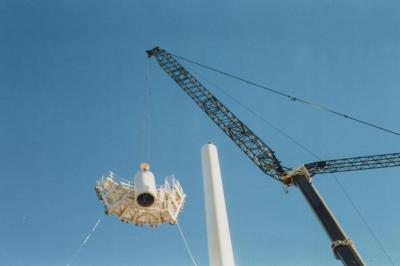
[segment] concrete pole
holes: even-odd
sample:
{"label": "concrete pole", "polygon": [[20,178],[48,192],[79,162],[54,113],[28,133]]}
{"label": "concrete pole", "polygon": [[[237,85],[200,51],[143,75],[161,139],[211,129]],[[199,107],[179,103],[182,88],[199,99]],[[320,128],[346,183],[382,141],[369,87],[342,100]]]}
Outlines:
{"label": "concrete pole", "polygon": [[202,160],[203,181],[204,187],[206,215],[209,258],[210,266],[234,266],[234,260],[232,247],[229,227],[224,195],[217,149],[214,144],[209,143],[203,146],[201,150]]}

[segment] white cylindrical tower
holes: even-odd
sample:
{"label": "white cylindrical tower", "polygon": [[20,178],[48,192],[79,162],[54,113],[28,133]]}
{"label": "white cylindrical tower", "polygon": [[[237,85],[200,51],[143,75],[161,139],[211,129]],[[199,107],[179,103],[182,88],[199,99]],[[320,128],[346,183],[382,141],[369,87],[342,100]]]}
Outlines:
{"label": "white cylindrical tower", "polygon": [[201,150],[204,191],[205,198],[206,216],[208,240],[209,261],[211,266],[234,266],[234,259],[232,247],[229,227],[224,195],[217,149],[215,145],[210,143],[203,146]]}

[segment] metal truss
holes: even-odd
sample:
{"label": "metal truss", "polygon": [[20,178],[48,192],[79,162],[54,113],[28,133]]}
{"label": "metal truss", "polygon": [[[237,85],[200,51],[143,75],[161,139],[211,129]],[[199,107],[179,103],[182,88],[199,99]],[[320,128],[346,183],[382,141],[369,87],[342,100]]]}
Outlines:
{"label": "metal truss", "polygon": [[171,54],[158,47],[146,52],[149,57],[154,56],[162,68],[196,103],[234,142],[261,170],[266,174],[280,181],[280,176],[284,174],[286,168],[282,167],[279,160],[275,156],[273,151],[259,138],[225,106],[214,96],[193,76],[181,65],[175,60]]}
{"label": "metal truss", "polygon": [[393,153],[389,154],[366,156],[349,158],[321,161],[310,163],[305,165],[311,175],[340,172],[372,169],[381,168],[393,167],[400,166],[400,153]]}

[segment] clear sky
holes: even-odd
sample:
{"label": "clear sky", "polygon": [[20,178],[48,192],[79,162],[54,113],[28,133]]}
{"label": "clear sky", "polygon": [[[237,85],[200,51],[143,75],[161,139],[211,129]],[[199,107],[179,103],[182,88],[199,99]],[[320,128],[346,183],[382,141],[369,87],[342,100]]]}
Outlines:
{"label": "clear sky", "polygon": [[[174,173],[180,181],[187,195],[187,203],[180,217],[180,222],[199,265],[208,265],[206,230],[200,158],[200,147],[210,140],[218,145],[235,257],[237,265],[341,265],[333,258],[328,238],[309,207],[295,187],[285,194],[280,184],[263,174],[251,162],[159,67],[154,59],[148,60],[144,51],[158,45],[172,52],[377,124],[399,131],[400,63],[400,1],[303,0],[249,1],[185,1],[72,0],[64,1],[0,0],[0,157],[2,177],[0,199],[0,265],[20,266],[31,265],[49,266],[66,265],[99,217],[103,221],[72,265],[172,265],[192,265],[176,226],[165,225],[155,229],[137,227],[121,223],[116,217],[106,217],[93,189],[96,182],[108,169],[125,178],[131,178],[142,161],[149,161],[159,183],[168,175]],[[184,63],[202,75],[321,157],[327,159],[396,152],[400,151],[400,138],[282,98]],[[400,264],[399,168],[336,174],[394,262]],[[319,175],[313,180],[342,225],[369,265],[381,266],[390,264],[367,229],[346,198],[331,175]],[[317,160],[213,87],[206,84],[226,105],[270,146],[285,165],[294,166]]]}

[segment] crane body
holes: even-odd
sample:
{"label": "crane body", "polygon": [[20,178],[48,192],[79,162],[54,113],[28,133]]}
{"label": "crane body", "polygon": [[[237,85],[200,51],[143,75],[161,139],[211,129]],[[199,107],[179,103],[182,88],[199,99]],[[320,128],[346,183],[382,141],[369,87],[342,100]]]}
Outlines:
{"label": "crane body", "polygon": [[264,173],[281,182],[287,186],[297,186],[300,190],[316,215],[329,237],[332,243],[331,247],[336,258],[342,261],[343,264],[349,266],[361,266],[365,264],[354,244],[347,236],[337,221],[335,217],[315,187],[312,183],[312,176],[316,174],[340,172],[387,167],[400,166],[400,153],[350,158],[317,162],[306,164],[298,168],[291,169],[283,166],[277,158],[274,151],[268,146],[208,90],[175,59],[173,55],[158,47],[153,48],[153,49],[146,51],[148,57],[155,57],[159,65],[227,135],[257,166]]}

